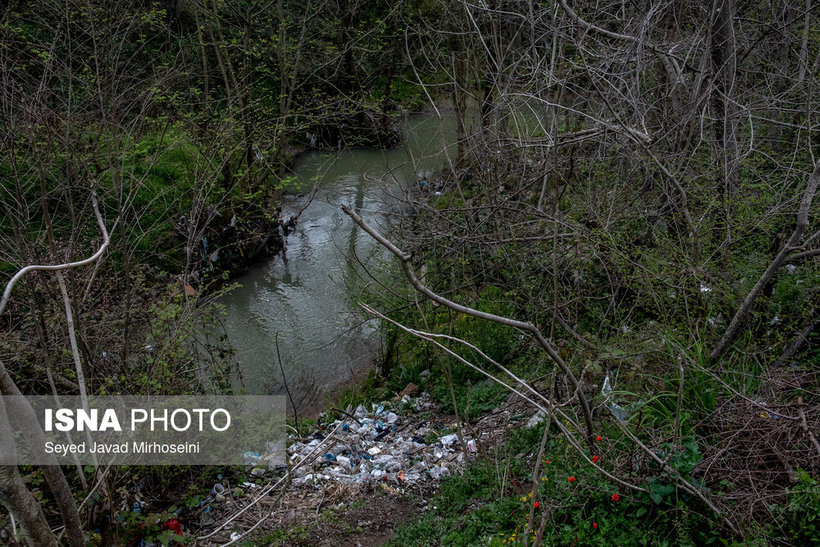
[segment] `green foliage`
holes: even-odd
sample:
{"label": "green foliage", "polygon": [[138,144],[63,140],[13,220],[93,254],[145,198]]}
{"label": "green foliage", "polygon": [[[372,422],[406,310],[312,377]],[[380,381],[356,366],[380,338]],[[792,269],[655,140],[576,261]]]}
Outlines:
{"label": "green foliage", "polygon": [[[516,490],[499,496],[502,480],[498,472],[498,463],[490,456],[485,456],[467,468],[462,476],[448,478],[422,518],[398,529],[394,545],[423,545],[440,542],[449,545],[500,545],[519,542],[525,532],[530,508],[538,501],[534,521],[536,530],[543,510],[548,512],[543,541],[545,545],[559,546],[572,544],[609,546],[628,545],[705,545],[715,543],[730,544],[709,511],[703,513],[692,498],[674,498],[675,486],[658,481],[649,483],[650,495],[634,494],[615,485],[602,482],[599,474],[586,463],[577,458],[575,451],[560,438],[553,427],[547,444],[539,481],[534,490],[529,482],[536,452],[546,427],[544,423],[532,429],[518,428],[512,432],[505,449],[511,464],[506,486]],[[665,446],[672,452],[669,459],[681,473],[689,473],[699,459],[699,450],[693,439],[685,439],[682,447]],[[620,439],[605,437],[610,451],[615,455]],[[601,455],[601,463],[607,467],[608,450]],[[530,529],[530,542],[537,531]]]}
{"label": "green foliage", "polygon": [[344,389],[339,397],[339,402],[342,409],[348,407],[355,408],[361,404],[366,405],[384,399],[387,394],[385,389],[377,386],[376,370],[370,370],[364,380],[358,384]]}
{"label": "green foliage", "polygon": [[250,547],[254,547],[258,545],[291,544],[301,541],[307,540],[309,536],[309,532],[307,526],[293,526],[286,529],[280,529],[270,532],[262,534],[257,534],[257,538],[255,538],[243,541],[240,545]]}
{"label": "green foliage", "polygon": [[[474,384],[469,381],[457,381],[454,386],[455,396],[461,417],[468,420],[473,420],[489,411],[498,407],[500,403],[506,399],[509,392],[502,386],[489,380],[485,380]],[[431,393],[439,403],[442,410],[449,413],[454,413],[453,404],[448,381],[444,378],[440,378],[434,385]]]}
{"label": "green foliage", "polygon": [[131,512],[124,512],[122,523],[124,529],[120,535],[125,543],[145,541],[150,541],[158,543],[164,547],[176,544],[186,545],[194,542],[195,538],[191,536],[180,536],[175,534],[173,530],[163,528],[163,524],[177,516],[173,512],[163,511],[164,512],[146,514]]}
{"label": "green foliage", "polygon": [[[488,463],[476,463],[468,468],[463,475],[455,475],[442,481],[441,491],[428,504],[428,511],[420,518],[397,530],[395,537],[389,545],[416,545],[420,546],[438,543],[449,545],[473,545],[496,532],[513,526],[516,513],[520,514],[520,505],[512,498],[495,498],[498,486],[494,470]],[[464,511],[469,507],[476,509]]]}
{"label": "green foliage", "polygon": [[777,515],[776,528],[783,531],[786,540],[796,545],[820,545],[820,484],[817,479],[811,476],[804,469],[797,469],[796,473],[797,483],[789,489],[787,501],[782,507],[776,506],[771,507],[772,512]]}

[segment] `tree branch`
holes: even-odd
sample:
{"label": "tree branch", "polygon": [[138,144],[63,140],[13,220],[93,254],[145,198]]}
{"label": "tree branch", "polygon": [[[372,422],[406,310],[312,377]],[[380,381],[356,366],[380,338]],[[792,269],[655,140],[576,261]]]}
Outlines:
{"label": "tree branch", "polygon": [[15,284],[24,276],[28,273],[34,271],[59,271],[78,267],[92,263],[100,258],[107,248],[110,242],[110,237],[100,214],[97,202],[96,195],[92,193],[92,203],[97,221],[102,233],[104,240],[101,246],[94,254],[87,258],[79,261],[53,265],[29,265],[19,270],[9,281],[0,300],[0,315],[5,310]]}
{"label": "tree branch", "polygon": [[590,448],[594,447],[592,418],[588,403],[577,379],[572,371],[534,324],[480,311],[454,302],[439,295],[421,284],[410,265],[411,255],[404,252],[387,239],[365,223],[361,217],[347,206],[342,205],[342,210],[361,228],[394,254],[400,260],[402,269],[413,287],[418,291],[438,303],[460,313],[530,332],[539,344],[568,377],[574,390],[578,395],[587,429],[586,441]]}
{"label": "tree branch", "polygon": [[791,252],[797,247],[804,230],[809,224],[809,213],[814,195],[820,182],[820,163],[818,163],[811,175],[806,189],[799,206],[797,217],[797,224],[790,238],[767,268],[747,295],[742,304],[733,317],[726,331],[710,355],[710,359],[716,360],[724,353],[738,332],[749,310],[765,286],[773,277],[777,270],[786,260]]}

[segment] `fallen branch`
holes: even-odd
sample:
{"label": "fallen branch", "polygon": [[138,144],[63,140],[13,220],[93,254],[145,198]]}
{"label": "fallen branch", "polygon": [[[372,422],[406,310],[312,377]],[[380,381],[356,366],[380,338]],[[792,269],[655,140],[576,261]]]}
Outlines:
{"label": "fallen branch", "polygon": [[[564,418],[569,424],[569,417],[559,409],[561,405],[557,405],[535,391],[523,380],[519,378],[468,343],[448,335],[428,333],[408,328],[367,306],[362,306],[369,312],[393,324],[411,334],[431,342],[463,363],[517,394],[540,410],[550,413],[555,424],[569,443],[586,462],[609,479],[619,484],[640,492],[649,492],[645,488],[626,482],[603,469],[590,459],[575,437],[562,421]],[[594,452],[593,435],[593,427],[586,399],[574,375],[534,325],[466,307],[444,298],[425,287],[419,282],[409,264],[411,257],[370,227],[354,212],[346,206],[342,206],[343,211],[355,221],[359,226],[400,259],[403,270],[415,289],[435,301],[458,312],[531,332],[541,345],[570,379],[583,410],[587,428],[587,441]],[[495,364],[524,387],[546,403],[546,407],[470,362],[436,340],[437,337],[458,341],[478,351],[482,356]],[[700,499],[719,516],[734,533],[739,533],[738,527],[715,506],[707,496],[683,477],[676,469],[660,458],[631,431],[616,419],[622,430],[651,458],[675,478],[681,488]]]}
{"label": "fallen branch", "polygon": [[[648,490],[623,480],[611,474],[589,458],[586,452],[569,429],[567,424],[577,429],[577,425],[572,418],[560,409],[568,403],[554,404],[545,397],[538,393],[523,380],[519,378],[494,361],[474,346],[463,340],[446,335],[415,330],[405,326],[364,305],[365,310],[386,321],[387,321],[408,333],[432,343],[467,366],[473,369],[512,392],[531,404],[538,410],[550,415],[553,422],[570,444],[584,460],[603,475],[618,484],[638,492],[648,493]],[[483,357],[503,370],[520,384],[546,403],[546,407],[536,402],[527,395],[465,359],[439,342],[434,338],[445,338],[462,343],[475,350]]]}
{"label": "fallen branch", "polygon": [[343,204],[341,209],[361,228],[375,239],[392,253],[400,260],[402,269],[413,287],[419,292],[436,302],[454,311],[475,317],[529,332],[568,378],[574,390],[578,395],[587,430],[586,440],[589,447],[594,449],[592,418],[588,403],[576,376],[534,324],[480,311],[454,302],[439,295],[421,284],[410,265],[411,255],[401,250],[391,242],[367,224],[363,220],[357,213]]}

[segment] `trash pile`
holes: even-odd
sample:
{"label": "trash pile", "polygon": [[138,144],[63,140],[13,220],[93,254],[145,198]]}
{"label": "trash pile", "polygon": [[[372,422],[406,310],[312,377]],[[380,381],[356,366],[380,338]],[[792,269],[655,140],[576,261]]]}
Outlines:
{"label": "trash pile", "polygon": [[294,471],[293,485],[315,485],[325,482],[362,485],[380,482],[399,485],[409,485],[431,480],[438,481],[457,471],[478,449],[477,441],[465,436],[463,445],[459,440],[455,423],[448,428],[442,423],[423,419],[416,414],[433,409],[434,405],[426,392],[415,398],[406,394],[396,403],[373,404],[369,410],[361,405],[352,412],[346,412],[342,419],[323,426],[323,430],[289,445],[288,452],[292,465],[315,456],[317,447],[322,447],[318,457],[308,464],[297,467]]}

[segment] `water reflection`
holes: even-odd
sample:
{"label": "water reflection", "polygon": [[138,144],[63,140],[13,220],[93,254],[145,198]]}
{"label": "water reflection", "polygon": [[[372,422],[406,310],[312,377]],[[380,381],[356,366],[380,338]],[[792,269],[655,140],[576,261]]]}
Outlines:
{"label": "water reflection", "polygon": [[295,399],[312,398],[315,391],[328,391],[346,382],[374,360],[379,350],[377,325],[373,321],[365,322],[355,303],[355,298],[362,286],[360,266],[348,258],[353,257],[369,265],[385,260],[387,253],[342,213],[339,204],[348,203],[368,222],[387,228],[383,212],[394,206],[405,189],[417,184],[419,173],[429,176],[447,163],[444,143],[452,142],[452,127],[433,116],[416,116],[405,123],[406,140],[404,146],[391,150],[350,150],[337,154],[310,152],[301,157],[293,168],[300,185],[287,191],[283,207],[285,217],[303,207],[313,180],[319,180],[319,190],[313,201],[301,214],[296,231],[287,236],[286,256],[278,256],[248,272],[238,280],[242,286],[221,300],[226,309],[225,326],[243,373],[244,384],[250,394],[280,392],[282,381],[275,341],[278,335],[282,366]]}

